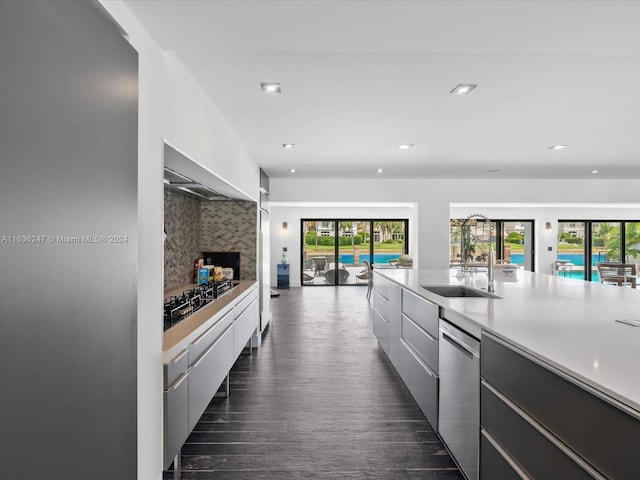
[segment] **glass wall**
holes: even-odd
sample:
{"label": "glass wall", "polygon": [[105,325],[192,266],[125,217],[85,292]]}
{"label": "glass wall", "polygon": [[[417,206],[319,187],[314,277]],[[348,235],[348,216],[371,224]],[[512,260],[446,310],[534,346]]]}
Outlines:
{"label": "glass wall", "polygon": [[530,220],[491,220],[493,234],[489,240],[489,230],[485,222],[476,220],[456,219],[450,219],[450,244],[449,248],[450,264],[453,267],[459,266],[466,261],[466,265],[483,266],[488,265],[488,250],[490,241],[492,250],[496,253],[496,262],[501,263],[513,263],[528,271],[533,271],[534,261],[534,222]]}
{"label": "glass wall", "polygon": [[617,262],[640,263],[640,221],[604,221],[590,220],[586,221],[564,220],[559,222],[558,237],[556,271],[557,275],[597,282],[600,281],[597,270],[597,263],[602,262]]}
{"label": "glass wall", "polygon": [[373,248],[373,262],[379,264],[397,261],[399,257],[407,252],[405,240],[405,228],[406,226],[404,221],[373,221],[373,240],[372,244]]}
{"label": "glass wall", "polygon": [[560,276],[584,279],[586,274],[585,269],[586,244],[585,240],[586,234],[585,222],[575,221],[558,222],[557,262],[554,265],[554,273]]}
{"label": "glass wall", "polygon": [[625,261],[628,263],[640,263],[640,222],[625,222]]}
{"label": "glass wall", "polygon": [[596,265],[600,262],[621,262],[621,247],[620,222],[591,222],[591,275],[590,279],[597,282],[600,281]]}
{"label": "glass wall", "polygon": [[367,264],[393,263],[402,255],[407,253],[408,220],[363,220],[341,219],[302,219],[301,224],[301,276],[303,285],[367,285],[369,273]]}

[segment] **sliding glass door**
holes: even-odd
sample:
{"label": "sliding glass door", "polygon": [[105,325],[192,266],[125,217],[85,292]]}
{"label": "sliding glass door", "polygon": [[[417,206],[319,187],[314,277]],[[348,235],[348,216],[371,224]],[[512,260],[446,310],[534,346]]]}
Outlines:
{"label": "sliding glass door", "polygon": [[393,262],[409,250],[406,240],[408,229],[408,219],[390,220],[313,219],[301,219],[301,285],[367,285],[369,273],[366,264]]}
{"label": "sliding glass door", "polygon": [[558,275],[597,282],[600,280],[598,275],[597,266],[598,262],[619,262],[636,263],[640,262],[640,221],[604,221],[590,220],[586,221],[564,220],[559,222],[558,241],[558,258],[556,263],[561,267],[557,269]]}
{"label": "sliding glass door", "polygon": [[306,285],[321,284],[326,283],[326,273],[329,269],[329,264],[335,261],[336,250],[335,235],[335,231],[336,221],[319,220],[319,221],[312,220],[310,221],[303,221],[301,230],[302,234],[302,261],[301,268],[302,284]]}
{"label": "sliding glass door", "polygon": [[486,266],[488,262],[488,249],[490,241],[492,250],[496,253],[496,263],[511,263],[516,264],[525,271],[534,271],[534,220],[491,220],[492,235],[489,240],[488,228],[483,221],[463,219],[450,219],[450,266],[458,267],[464,264],[478,266]]}
{"label": "sliding glass door", "polygon": [[376,263],[387,263],[391,260],[392,262],[396,260],[407,251],[405,243],[405,221],[376,221],[372,223],[374,228],[373,235],[373,257]]}

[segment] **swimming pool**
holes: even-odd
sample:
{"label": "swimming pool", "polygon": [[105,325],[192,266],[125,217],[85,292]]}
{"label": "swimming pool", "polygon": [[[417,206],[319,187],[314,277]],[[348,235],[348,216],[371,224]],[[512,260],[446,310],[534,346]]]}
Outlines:
{"label": "swimming pool", "polygon": [[[584,266],[584,255],[581,253],[560,253],[556,256],[558,260],[564,260],[568,261],[572,263],[576,266]],[[524,264],[524,254],[518,253],[512,253],[510,256],[510,261],[515,264],[522,265]],[[593,254],[591,263],[594,267],[597,262],[603,262],[607,261],[606,255],[601,253],[602,254]]]}
{"label": "swimming pool", "polygon": [[[386,263],[390,260],[398,259],[402,253],[388,253],[384,254],[373,254],[373,263],[376,264]],[[339,262],[346,264],[354,264],[354,254],[339,254]],[[363,260],[369,261],[369,254],[361,253],[359,256],[359,261],[361,264]]]}

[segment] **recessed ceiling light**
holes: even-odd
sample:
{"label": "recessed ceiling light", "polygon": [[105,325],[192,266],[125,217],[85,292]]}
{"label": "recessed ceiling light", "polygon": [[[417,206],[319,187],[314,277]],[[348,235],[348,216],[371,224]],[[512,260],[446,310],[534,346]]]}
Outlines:
{"label": "recessed ceiling light", "polygon": [[567,146],[569,145],[554,145],[550,147],[549,148],[549,149],[556,150],[561,150],[569,147]]}
{"label": "recessed ceiling light", "polygon": [[590,171],[591,174],[595,174],[602,173],[602,170],[594,170]]}
{"label": "recessed ceiling light", "polygon": [[261,83],[261,88],[263,93],[281,93],[281,85],[278,83]]}
{"label": "recessed ceiling light", "polygon": [[468,94],[478,86],[475,84],[459,84],[449,93],[453,94],[464,95]]}
{"label": "recessed ceiling light", "polygon": [[285,149],[293,149],[295,146],[295,144],[282,144],[282,147]]}
{"label": "recessed ceiling light", "polygon": [[403,150],[407,150],[411,148],[413,148],[414,145],[412,144],[403,144],[398,146],[398,149]]}
{"label": "recessed ceiling light", "polygon": [[290,174],[291,173],[295,173],[296,171],[296,169],[289,169]]}
{"label": "recessed ceiling light", "polygon": [[496,173],[500,171],[499,169],[491,169],[487,170],[487,173]]}
{"label": "recessed ceiling light", "polygon": [[383,173],[383,169],[382,168],[378,168],[377,170],[376,168],[376,173]]}

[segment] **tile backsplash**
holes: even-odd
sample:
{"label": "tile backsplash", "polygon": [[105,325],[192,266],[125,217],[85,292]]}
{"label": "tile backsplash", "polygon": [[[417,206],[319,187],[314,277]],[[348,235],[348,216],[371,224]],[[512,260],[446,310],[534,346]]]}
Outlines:
{"label": "tile backsplash", "polygon": [[202,202],[201,207],[201,217],[200,246],[203,251],[240,252],[240,265],[241,269],[240,276],[242,280],[256,280],[257,204],[252,202],[230,201],[223,202]]}
{"label": "tile backsplash", "polygon": [[193,268],[194,260],[202,254],[199,246],[201,225],[200,220],[200,202],[191,198],[165,190],[164,195],[164,226],[167,236],[164,245],[164,290],[167,291],[182,287],[193,282]]}
{"label": "tile backsplash", "polygon": [[164,245],[164,292],[186,286],[193,282],[193,264],[195,259],[201,257],[202,251],[241,252],[240,263],[241,267],[240,278],[244,280],[256,280],[257,224],[257,206],[254,202],[226,201],[202,202],[180,194],[165,190],[164,197],[164,219],[167,236]]}

